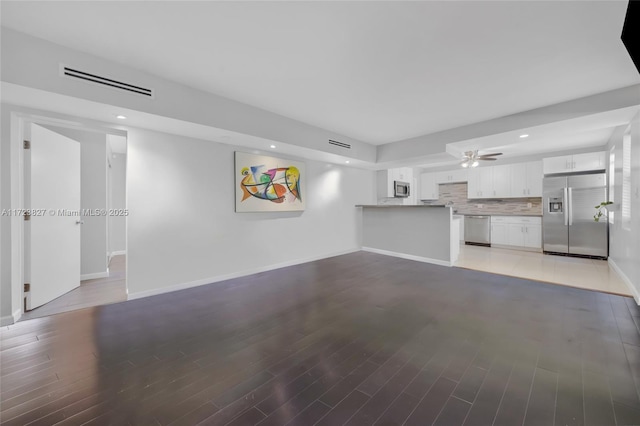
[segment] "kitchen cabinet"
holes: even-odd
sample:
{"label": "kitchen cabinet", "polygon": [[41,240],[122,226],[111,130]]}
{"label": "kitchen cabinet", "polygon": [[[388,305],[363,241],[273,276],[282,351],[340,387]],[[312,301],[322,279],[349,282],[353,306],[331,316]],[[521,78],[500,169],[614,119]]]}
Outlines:
{"label": "kitchen cabinet", "polygon": [[420,177],[420,200],[437,200],[439,197],[439,186],[437,182],[437,173],[433,172],[429,173],[423,173]]}
{"label": "kitchen cabinet", "polygon": [[524,229],[525,234],[524,241],[524,246],[530,248],[535,248],[540,249],[542,246],[542,226],[534,224],[527,224]]}
{"label": "kitchen cabinet", "polygon": [[507,245],[524,247],[524,227],[522,224],[514,223],[508,223],[507,226]]}
{"label": "kitchen cabinet", "polygon": [[436,177],[436,182],[439,184],[456,183],[463,182],[467,182],[468,178],[468,169],[461,168],[453,170],[441,172],[437,172]]}
{"label": "kitchen cabinet", "polygon": [[525,248],[537,249],[541,249],[542,245],[542,226],[540,217],[526,216],[491,216],[491,243],[497,245],[502,245]]}
{"label": "kitchen cabinet", "polygon": [[535,161],[533,162],[475,168],[468,170],[468,199],[495,198],[507,198],[542,197],[542,161]]}
{"label": "kitchen cabinet", "polygon": [[507,223],[494,223],[493,219],[492,217],[491,230],[491,244],[504,245],[508,245]]}
{"label": "kitchen cabinet", "polygon": [[404,168],[389,169],[392,170],[394,174],[395,180],[403,182],[407,182],[411,183],[411,182],[413,178],[413,172],[412,168],[406,167],[402,167]]}
{"label": "kitchen cabinet", "polygon": [[606,167],[606,152],[600,151],[601,152],[596,152],[553,157],[543,159],[543,174],[567,173],[598,170],[604,170]]}
{"label": "kitchen cabinet", "polygon": [[594,170],[602,170],[606,169],[606,152],[602,151],[603,152],[597,152],[573,155],[573,172],[589,171]]}
{"label": "kitchen cabinet", "polygon": [[542,166],[542,161],[533,161],[535,162],[530,162],[512,165],[511,174],[511,197],[542,197],[542,183],[543,179]]}
{"label": "kitchen cabinet", "polygon": [[469,199],[488,198],[493,198],[493,167],[476,167],[478,168],[473,168],[468,171],[468,190],[467,194]]}
{"label": "kitchen cabinet", "polygon": [[[412,184],[413,180],[413,169],[409,167],[405,167],[403,168],[397,168],[377,171],[377,194],[378,198],[390,198],[394,197],[394,181],[407,182]],[[410,187],[410,191],[416,189]]]}
{"label": "kitchen cabinet", "polygon": [[492,192],[492,196],[498,198],[504,198],[512,196],[511,178],[512,170],[512,165],[502,165],[500,166],[493,166],[492,178],[493,184]]}

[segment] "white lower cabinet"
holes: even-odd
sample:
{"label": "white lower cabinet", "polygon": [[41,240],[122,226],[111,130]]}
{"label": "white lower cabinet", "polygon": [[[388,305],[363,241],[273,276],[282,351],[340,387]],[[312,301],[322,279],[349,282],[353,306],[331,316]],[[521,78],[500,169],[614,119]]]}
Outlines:
{"label": "white lower cabinet", "polygon": [[524,225],[516,223],[509,223],[508,226],[508,241],[507,245],[524,247]]}
{"label": "white lower cabinet", "polygon": [[494,244],[504,245],[508,245],[508,241],[507,224],[505,223],[494,223],[492,217],[491,230],[491,243]]}
{"label": "white lower cabinet", "polygon": [[524,243],[525,247],[536,248],[542,248],[542,239],[541,237],[542,233],[542,229],[541,225],[535,225],[531,224],[525,226],[525,234]]}
{"label": "white lower cabinet", "polygon": [[542,227],[540,217],[532,216],[491,216],[491,244],[500,245],[538,249],[542,247],[541,235]]}

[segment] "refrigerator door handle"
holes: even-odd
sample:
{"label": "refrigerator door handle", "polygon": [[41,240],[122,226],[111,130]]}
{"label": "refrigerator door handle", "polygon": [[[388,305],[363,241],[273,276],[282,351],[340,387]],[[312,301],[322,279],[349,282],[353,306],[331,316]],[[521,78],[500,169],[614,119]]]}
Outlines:
{"label": "refrigerator door handle", "polygon": [[567,226],[568,224],[568,190],[565,186],[565,188],[563,188],[563,203],[564,209],[563,207],[564,225]]}
{"label": "refrigerator door handle", "polygon": [[568,189],[568,217],[569,215],[568,221],[568,225],[571,226],[573,222],[573,210],[572,203],[573,199],[572,198],[572,189],[570,186]]}

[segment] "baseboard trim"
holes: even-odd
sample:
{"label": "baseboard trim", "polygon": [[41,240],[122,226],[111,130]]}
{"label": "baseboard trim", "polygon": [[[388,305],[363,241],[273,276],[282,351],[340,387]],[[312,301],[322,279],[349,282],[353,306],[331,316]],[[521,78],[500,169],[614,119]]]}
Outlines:
{"label": "baseboard trim", "polygon": [[612,258],[608,257],[608,263],[621,278],[627,286],[632,294],[635,301],[640,307],[640,293],[629,278],[615,262]]}
{"label": "baseboard trim", "polygon": [[413,255],[407,254],[367,247],[362,247],[362,251],[365,251],[385,255],[416,261],[450,267],[452,266],[452,262]]}
{"label": "baseboard trim", "polygon": [[108,262],[110,262],[111,261],[113,257],[120,255],[126,255],[126,250],[121,250],[123,251],[118,251],[110,252],[108,256]]}
{"label": "baseboard trim", "polygon": [[80,277],[81,281],[92,279],[105,278],[109,277],[109,272],[108,270],[104,272],[103,272],[88,274],[82,274]]}
{"label": "baseboard trim", "polygon": [[18,321],[22,315],[22,311],[20,310],[16,310],[12,315],[8,315],[0,317],[0,326],[6,326],[11,325]]}
{"label": "baseboard trim", "polygon": [[216,276],[178,284],[156,289],[132,293],[128,293],[127,300],[133,300],[172,292],[200,286],[251,275],[259,273],[310,262],[361,251],[357,248],[338,252],[334,252],[329,254],[299,259],[294,260],[242,271],[224,275]]}

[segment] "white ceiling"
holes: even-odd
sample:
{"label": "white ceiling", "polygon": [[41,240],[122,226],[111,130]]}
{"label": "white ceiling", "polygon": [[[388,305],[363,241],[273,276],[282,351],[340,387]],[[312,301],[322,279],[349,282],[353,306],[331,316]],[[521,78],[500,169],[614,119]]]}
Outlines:
{"label": "white ceiling", "polygon": [[218,94],[373,144],[386,143],[477,122],[639,83],[640,77],[619,39],[626,9],[627,1],[599,1],[399,2],[153,2],[2,2],[1,25],[90,53],[200,89]]}

